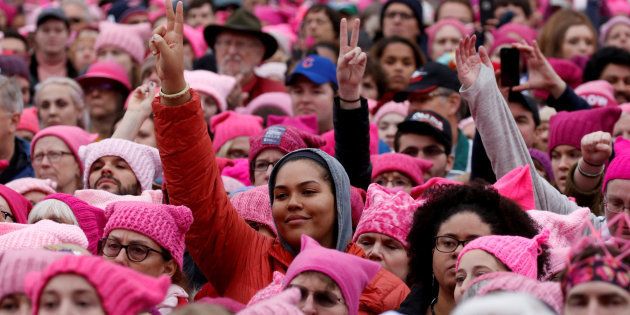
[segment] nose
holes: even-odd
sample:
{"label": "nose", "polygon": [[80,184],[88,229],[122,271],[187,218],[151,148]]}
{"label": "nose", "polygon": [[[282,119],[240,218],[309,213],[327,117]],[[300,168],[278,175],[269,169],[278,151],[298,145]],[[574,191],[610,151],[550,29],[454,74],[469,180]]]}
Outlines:
{"label": "nose", "polygon": [[561,161],[560,159],[559,169],[563,170],[567,170],[569,169],[571,165],[570,164],[569,158],[565,156],[562,156]]}
{"label": "nose", "polygon": [[310,294],[309,295],[303,303],[301,309],[304,314],[308,315],[312,315],[317,313],[314,301],[313,296],[314,295]]}
{"label": "nose", "polygon": [[58,111],[57,107],[55,105],[51,105],[48,109],[48,114],[52,116],[56,115]]}
{"label": "nose", "polygon": [[298,197],[298,194],[292,193],[289,199],[288,206],[289,210],[298,210],[302,208],[302,206],[301,202]]}
{"label": "nose", "polygon": [[266,183],[268,183],[271,173],[273,170],[273,165],[269,165],[265,174],[265,178],[264,178]]}
{"label": "nose", "polygon": [[367,254],[368,259],[379,262],[383,260],[382,249],[380,245],[378,244],[374,244],[371,248]]}
{"label": "nose", "polygon": [[122,247],[118,254],[113,260],[114,263],[124,266],[128,266],[129,264],[128,257],[127,259],[126,253],[126,249]]}

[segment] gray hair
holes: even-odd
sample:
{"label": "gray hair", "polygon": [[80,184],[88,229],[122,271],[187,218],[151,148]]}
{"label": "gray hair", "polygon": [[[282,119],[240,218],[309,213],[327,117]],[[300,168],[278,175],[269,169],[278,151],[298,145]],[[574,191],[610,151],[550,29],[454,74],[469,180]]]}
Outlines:
{"label": "gray hair", "polygon": [[14,78],[9,78],[0,74],[0,109],[12,114],[17,113],[21,113],[24,106],[20,86]]}
{"label": "gray hair", "polygon": [[85,22],[91,22],[93,21],[93,17],[90,11],[90,7],[86,4],[84,0],[62,0],[61,3],[61,8],[62,8],[67,5],[75,5],[81,8],[84,12],[84,16]]}
{"label": "gray hair", "polygon": [[78,226],[78,222],[71,209],[68,205],[61,201],[54,199],[48,199],[40,202],[36,204],[30,212],[28,216],[28,224],[33,224],[39,221],[47,219],[57,222],[61,222],[65,223],[70,222],[73,224]]}
{"label": "gray hair", "polygon": [[35,89],[34,102],[35,105],[39,104],[40,100],[42,96],[41,91],[46,87],[50,85],[59,85],[68,87],[70,91],[70,95],[72,99],[76,106],[82,109],[85,105],[84,100],[84,94],[82,89],[78,83],[74,80],[66,77],[51,77],[36,85]]}

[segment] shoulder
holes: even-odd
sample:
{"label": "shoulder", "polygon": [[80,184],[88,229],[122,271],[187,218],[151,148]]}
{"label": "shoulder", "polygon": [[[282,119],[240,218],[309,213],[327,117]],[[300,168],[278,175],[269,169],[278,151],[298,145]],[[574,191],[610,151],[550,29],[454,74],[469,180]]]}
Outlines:
{"label": "shoulder", "polygon": [[370,313],[381,313],[388,310],[397,309],[408,295],[410,290],[406,284],[399,278],[390,272],[382,268],[370,282],[363,292],[360,299],[360,310]]}

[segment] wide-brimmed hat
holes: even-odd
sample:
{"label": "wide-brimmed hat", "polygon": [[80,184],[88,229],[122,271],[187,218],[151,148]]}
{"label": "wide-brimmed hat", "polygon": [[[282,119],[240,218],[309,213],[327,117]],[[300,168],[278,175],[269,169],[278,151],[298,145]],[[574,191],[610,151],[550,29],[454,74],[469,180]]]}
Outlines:
{"label": "wide-brimmed hat", "polygon": [[250,12],[244,9],[238,9],[229,17],[224,25],[209,25],[204,30],[204,37],[209,47],[214,48],[214,45],[219,34],[226,31],[250,35],[256,37],[263,45],[265,49],[263,60],[270,58],[276,51],[278,47],[278,43],[273,36],[262,31],[262,26],[258,18]]}

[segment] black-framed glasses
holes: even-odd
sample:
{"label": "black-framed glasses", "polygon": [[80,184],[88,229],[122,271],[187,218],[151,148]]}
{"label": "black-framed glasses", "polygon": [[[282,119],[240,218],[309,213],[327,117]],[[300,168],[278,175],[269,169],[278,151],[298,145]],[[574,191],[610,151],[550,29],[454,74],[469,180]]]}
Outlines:
{"label": "black-framed glasses", "polygon": [[460,245],[463,247],[471,241],[472,239],[461,241],[453,237],[449,236],[438,236],[434,238],[435,242],[435,249],[440,252],[447,253],[451,253],[455,251]]}
{"label": "black-framed glasses", "polygon": [[74,155],[70,152],[58,151],[50,151],[48,152],[42,152],[38,153],[32,157],[32,161],[36,164],[41,164],[43,161],[44,157],[47,157],[50,162],[53,163],[58,162],[61,158],[62,156],[67,155]]}
{"label": "black-framed glasses", "polygon": [[334,293],[326,291],[312,291],[305,287],[299,285],[293,284],[287,285],[287,289],[294,288],[299,289],[301,296],[300,302],[304,303],[308,298],[308,297],[312,295],[314,304],[325,308],[329,308],[343,303],[343,299],[335,295]]}
{"label": "black-framed glasses", "polygon": [[102,255],[110,258],[117,257],[122,249],[125,249],[126,256],[130,261],[137,262],[141,262],[145,260],[149,255],[152,252],[159,254],[166,260],[170,260],[171,256],[165,252],[156,250],[144,245],[131,243],[132,244],[122,245],[118,241],[108,238],[104,238],[99,241],[99,250]]}
{"label": "black-framed glasses", "polygon": [[266,172],[269,168],[271,165],[272,169],[278,161],[274,161],[272,162],[265,160],[256,160],[254,163],[254,171],[259,172]]}
{"label": "black-framed glasses", "polygon": [[9,222],[8,219],[11,219],[10,223],[11,222],[16,222],[15,219],[15,218],[10,212],[2,210],[0,210],[1,215],[4,222]]}

